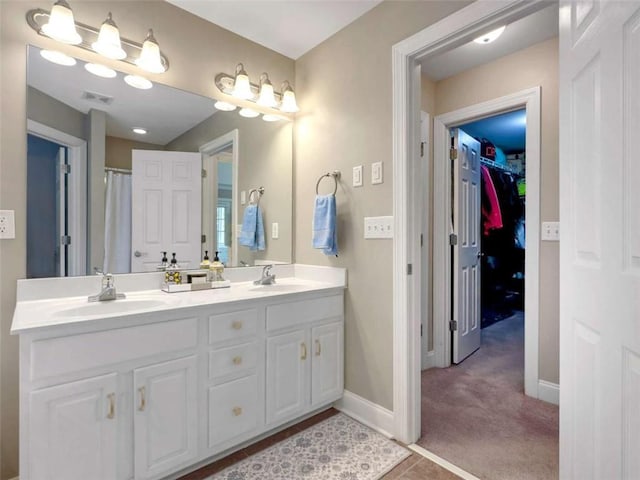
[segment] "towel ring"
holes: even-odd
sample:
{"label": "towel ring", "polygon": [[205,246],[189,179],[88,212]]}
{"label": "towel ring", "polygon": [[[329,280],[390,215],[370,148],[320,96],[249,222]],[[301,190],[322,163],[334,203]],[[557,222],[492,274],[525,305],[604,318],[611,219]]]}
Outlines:
{"label": "towel ring", "polygon": [[258,195],[255,204],[258,205],[260,201],[261,197],[264,193],[265,189],[261,186],[262,187],[251,189],[249,192],[248,197],[249,203],[250,205],[253,201],[253,195],[256,194]]}
{"label": "towel ring", "polygon": [[338,184],[338,180],[340,177],[340,171],[335,170],[337,171],[329,172],[328,172],[320,176],[317,181],[316,186],[316,194],[319,194],[319,186],[321,182],[325,177],[330,177],[334,179],[335,185],[333,194],[334,196],[337,192]]}

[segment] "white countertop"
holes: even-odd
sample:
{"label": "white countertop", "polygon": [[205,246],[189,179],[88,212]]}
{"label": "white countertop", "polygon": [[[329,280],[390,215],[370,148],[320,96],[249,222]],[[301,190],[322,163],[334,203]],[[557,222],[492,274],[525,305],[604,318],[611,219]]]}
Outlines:
{"label": "white countertop", "polygon": [[[117,292],[127,294],[125,299],[102,302],[88,302],[86,282],[95,287],[96,281],[94,277],[80,277],[71,281],[64,279],[19,280],[18,296],[11,329],[11,334],[22,334],[55,327],[93,323],[108,319],[129,317],[211,305],[216,305],[329,290],[346,288],[346,270],[340,268],[307,266],[303,265],[288,265],[273,269],[277,276],[275,285],[257,286],[251,281],[232,281],[231,287],[190,292],[166,293],[157,288],[131,291],[122,287],[132,285],[123,279],[119,286],[120,275],[114,276]],[[155,274],[137,274],[137,285],[143,286],[150,282],[157,283],[159,276]],[[60,283],[75,287],[66,290],[68,296],[60,296]],[[243,271],[235,277],[241,280],[248,275],[247,269],[233,269]],[[92,294],[99,293],[95,289],[89,290]],[[251,268],[252,273],[262,270]]]}

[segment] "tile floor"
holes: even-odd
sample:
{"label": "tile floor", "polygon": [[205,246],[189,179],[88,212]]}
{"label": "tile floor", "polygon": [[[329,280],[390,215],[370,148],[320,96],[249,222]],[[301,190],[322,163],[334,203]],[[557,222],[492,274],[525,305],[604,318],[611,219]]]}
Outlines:
{"label": "tile floor", "polygon": [[[178,479],[181,480],[204,480],[210,476],[248,457],[317,423],[336,414],[337,410],[331,408],[304,421],[275,434],[204,467]],[[381,479],[385,480],[459,480],[459,477],[429,460],[413,452],[412,455],[403,461]]]}

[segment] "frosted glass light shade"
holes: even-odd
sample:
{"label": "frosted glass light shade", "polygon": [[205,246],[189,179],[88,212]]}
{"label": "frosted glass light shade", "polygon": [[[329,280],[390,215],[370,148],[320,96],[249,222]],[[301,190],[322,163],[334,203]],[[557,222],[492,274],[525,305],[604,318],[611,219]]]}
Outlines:
{"label": "frosted glass light shade", "polygon": [[275,97],[274,92],[273,86],[265,72],[261,77],[261,83],[259,95],[257,102],[259,105],[272,108],[277,106],[277,101]]}
{"label": "frosted glass light shade", "polygon": [[48,50],[41,50],[40,55],[47,60],[51,62],[59,65],[68,66],[72,66],[76,64],[76,59],[58,51]]}
{"label": "frosted glass light shade", "polygon": [[231,94],[237,98],[245,100],[247,99],[251,99],[255,96],[251,90],[251,87],[248,75],[244,69],[243,64],[241,63],[237,65],[233,91]]}
{"label": "frosted glass light shade", "polygon": [[153,35],[153,31],[150,29],[143,45],[140,57],[136,60],[136,64],[141,68],[152,73],[163,73],[166,69],[162,63],[159,46]]}
{"label": "frosted glass light shade", "polygon": [[110,11],[107,18],[101,26],[98,38],[98,40],[92,44],[93,50],[106,57],[112,59],[124,59],[127,55],[125,51],[121,48],[121,44],[119,31],[115,23],[112,19],[112,15]]}
{"label": "frosted glass light shade", "polygon": [[486,34],[476,38],[473,42],[480,44],[487,44],[492,42],[496,40],[505,30],[506,26],[502,26]]}
{"label": "frosted glass light shade", "polygon": [[82,43],[82,38],[77,32],[72,11],[68,3],[64,0],[58,0],[53,6],[49,18],[48,23],[42,26],[43,33],[52,38],[63,43],[76,45]]}
{"label": "frosted glass light shade", "polygon": [[282,112],[291,113],[295,113],[299,111],[296,100],[294,91],[287,83],[283,91],[282,95],[283,95],[281,104],[280,109]]}

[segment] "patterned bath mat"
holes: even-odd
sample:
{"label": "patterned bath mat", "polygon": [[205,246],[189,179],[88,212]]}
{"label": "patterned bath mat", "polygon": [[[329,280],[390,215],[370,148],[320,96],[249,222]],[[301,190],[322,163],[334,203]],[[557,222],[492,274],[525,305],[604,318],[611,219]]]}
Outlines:
{"label": "patterned bath mat", "polygon": [[412,453],[376,432],[343,414],[339,413],[234,465],[207,479],[210,480],[375,480],[380,478]]}

